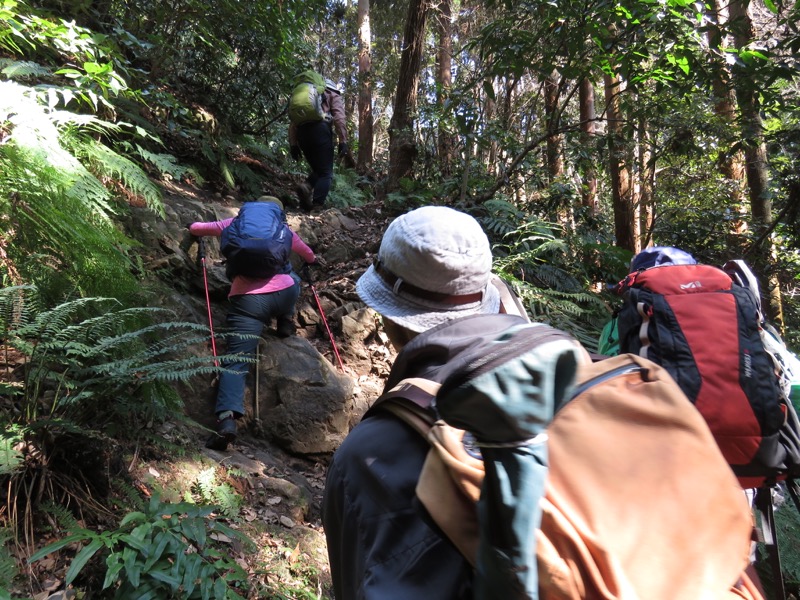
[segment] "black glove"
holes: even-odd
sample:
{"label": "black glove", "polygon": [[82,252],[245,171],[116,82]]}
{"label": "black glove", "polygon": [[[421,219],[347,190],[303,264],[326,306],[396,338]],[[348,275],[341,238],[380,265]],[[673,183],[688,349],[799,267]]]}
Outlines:
{"label": "black glove", "polygon": [[338,145],[338,152],[339,156],[347,155],[348,151],[348,146],[346,142],[340,142]]}
{"label": "black glove", "polygon": [[191,233],[189,229],[189,225],[187,225],[183,233],[182,239],[179,244],[180,249],[184,252],[188,252],[189,248],[196,242],[200,241],[200,237],[196,236]]}
{"label": "black glove", "polygon": [[316,263],[305,263],[301,269],[300,275],[302,280],[309,284],[312,284],[312,279],[311,275],[310,266]]}
{"label": "black glove", "polygon": [[301,150],[299,146],[294,145],[290,147],[290,154],[293,159],[293,160],[297,161],[301,159],[302,154]]}

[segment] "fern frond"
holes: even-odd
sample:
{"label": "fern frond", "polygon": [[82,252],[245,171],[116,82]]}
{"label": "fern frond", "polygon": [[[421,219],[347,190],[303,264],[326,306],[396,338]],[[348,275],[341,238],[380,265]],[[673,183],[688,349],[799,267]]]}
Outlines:
{"label": "fern frond", "polygon": [[15,425],[6,424],[4,429],[0,434],[0,476],[6,476],[12,474],[23,466],[24,462],[24,458],[19,449],[19,445],[23,440],[23,429]]}
{"label": "fern frond", "polygon": [[9,79],[13,80],[31,78],[43,78],[51,76],[53,72],[51,68],[32,61],[20,61],[4,58],[0,58],[0,72]]}
{"label": "fern frond", "polygon": [[107,286],[117,296],[131,295],[135,290],[129,262],[123,251],[130,244],[112,222],[113,211],[109,204],[110,195],[103,185],[61,144],[62,136],[46,109],[38,104],[33,90],[12,82],[0,82],[0,110],[6,110],[11,116],[11,132],[0,151],[0,201],[10,222],[9,259],[25,280],[42,284],[54,291],[94,288],[95,293]]}
{"label": "fern frond", "polygon": [[180,179],[187,175],[190,175],[197,180],[198,174],[196,169],[180,164],[177,158],[170,154],[160,153],[153,153],[148,151],[137,144],[134,149],[136,153],[155,167],[161,175],[167,174],[174,179]]}
{"label": "fern frond", "polygon": [[127,504],[122,503],[121,509],[128,509],[124,512],[141,511],[145,508],[145,504],[141,496],[141,492],[135,487],[126,481],[121,479],[114,479],[113,484],[115,491],[114,497],[119,501],[123,499],[127,500]]}
{"label": "fern frond", "polygon": [[[106,217],[113,212],[108,205],[109,194],[99,181],[89,173],[76,157],[69,153],[61,144],[61,133],[51,117],[51,112],[38,103],[36,90],[10,82],[0,82],[0,110],[13,115],[9,120],[13,128],[8,140],[13,143],[3,151],[12,159],[6,164],[14,170],[5,177],[11,177],[18,172],[20,179],[17,185],[23,188],[29,187],[33,188],[46,186],[48,181],[57,181],[56,187],[66,191],[77,190],[69,196],[84,205],[96,215]],[[36,171],[44,171],[48,166],[53,170],[50,177],[46,177],[44,182],[39,182],[31,177],[38,177],[39,173],[21,170],[26,165],[35,166]],[[30,210],[36,210],[36,206],[32,204]]]}
{"label": "fern frond", "polygon": [[160,190],[150,179],[140,166],[126,157],[119,154],[107,146],[90,138],[86,138],[82,147],[78,150],[81,155],[90,162],[92,169],[102,176],[115,177],[119,178],[128,190],[144,198],[148,207],[162,216],[165,214]]}
{"label": "fern frond", "polygon": [[229,485],[224,483],[214,488],[214,502],[219,505],[222,513],[228,518],[234,518],[238,516],[242,501],[241,496]]}
{"label": "fern frond", "polygon": [[65,506],[51,502],[47,502],[41,506],[44,512],[52,516],[57,524],[64,529],[70,532],[78,532],[82,531],[81,525],[71,511]]}
{"label": "fern frond", "polygon": [[214,489],[217,485],[217,478],[216,471],[213,467],[208,469],[207,469],[198,474],[198,478],[196,482],[196,486],[201,496],[202,500],[206,503],[214,503]]}
{"label": "fern frond", "polygon": [[39,296],[35,287],[30,285],[23,285],[19,286],[11,286],[0,289],[0,329],[4,340],[8,330],[22,328],[28,324],[40,310]]}
{"label": "fern frond", "polygon": [[259,176],[246,164],[238,162],[231,162],[225,161],[233,180],[238,183],[245,192],[251,194],[258,194],[262,187],[264,179]]}
{"label": "fern frond", "polygon": [[[66,110],[51,110],[48,115],[52,121],[63,130],[70,128],[75,128],[82,133],[87,133],[104,135],[117,133],[121,131],[120,125],[100,118],[93,114],[89,114],[77,113]],[[71,88],[56,88],[55,91],[62,94],[66,94],[67,99],[72,93]],[[48,91],[52,92],[54,88],[49,88]]]}
{"label": "fern frond", "polygon": [[13,532],[7,529],[2,529],[0,532],[0,589],[10,590],[14,579],[17,575],[18,571],[16,561],[13,555],[9,549],[9,545],[14,542],[15,536]]}
{"label": "fern frond", "polygon": [[95,306],[101,309],[115,304],[119,305],[118,301],[112,298],[81,298],[63,303],[51,309],[40,312],[33,320],[25,326],[17,329],[16,333],[18,337],[39,338],[45,341],[57,336],[59,332],[69,327],[76,317]]}

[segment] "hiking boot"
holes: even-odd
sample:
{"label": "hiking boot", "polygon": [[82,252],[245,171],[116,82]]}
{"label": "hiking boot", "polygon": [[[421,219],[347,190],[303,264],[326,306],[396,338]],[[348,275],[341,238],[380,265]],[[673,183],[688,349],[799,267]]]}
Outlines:
{"label": "hiking boot", "polygon": [[295,334],[296,330],[296,326],[292,320],[286,317],[277,317],[277,333],[278,337],[282,338],[286,338],[291,336]]}
{"label": "hiking boot", "polygon": [[313,188],[305,181],[298,184],[295,189],[299,202],[301,208],[306,211],[310,211],[312,207],[312,200]]}
{"label": "hiking boot", "polygon": [[229,444],[236,440],[237,434],[237,427],[236,422],[232,413],[228,410],[228,416],[217,420],[216,428],[216,432],[212,434],[206,443],[206,448],[222,451],[226,450]]}

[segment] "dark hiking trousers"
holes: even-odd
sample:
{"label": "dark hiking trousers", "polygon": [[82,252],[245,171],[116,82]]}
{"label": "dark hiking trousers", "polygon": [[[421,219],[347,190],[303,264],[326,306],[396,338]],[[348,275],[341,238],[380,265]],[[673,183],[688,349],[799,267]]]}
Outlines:
{"label": "dark hiking trousers", "polygon": [[[234,334],[243,334],[253,336],[260,336],[266,323],[277,317],[292,318],[300,289],[299,280],[295,285],[275,292],[260,294],[244,294],[230,297],[230,307],[226,322],[227,328]],[[215,409],[216,414],[229,410],[239,415],[244,415],[244,395],[247,377],[251,363],[233,359],[223,364],[227,370],[221,371]],[[233,335],[227,340],[227,354],[254,357],[259,340],[255,337],[246,338]]]}
{"label": "dark hiking trousers", "polygon": [[324,205],[330,189],[333,176],[334,156],[333,133],[331,123],[321,121],[302,125],[297,128],[297,137],[298,143],[312,171],[307,179],[309,183],[313,188],[313,204],[317,206]]}

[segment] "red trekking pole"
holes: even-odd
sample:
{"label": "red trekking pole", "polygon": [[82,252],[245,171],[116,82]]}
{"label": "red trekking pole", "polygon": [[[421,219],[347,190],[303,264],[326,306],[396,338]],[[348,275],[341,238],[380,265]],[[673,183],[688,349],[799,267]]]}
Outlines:
{"label": "red trekking pole", "polygon": [[203,273],[204,287],[211,341],[212,353],[214,357],[214,363],[215,367],[219,367],[215,342],[209,292],[206,263],[206,249],[204,237],[198,237],[198,259],[201,264]]}
{"label": "red trekking pole", "polygon": [[308,284],[314,296],[318,309],[332,345],[333,350],[338,362],[340,370],[344,372],[343,364],[325,315],[318,295],[312,281],[309,266],[306,262],[303,268],[303,273]]}

